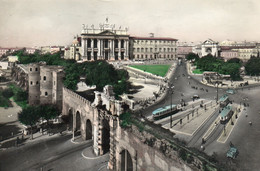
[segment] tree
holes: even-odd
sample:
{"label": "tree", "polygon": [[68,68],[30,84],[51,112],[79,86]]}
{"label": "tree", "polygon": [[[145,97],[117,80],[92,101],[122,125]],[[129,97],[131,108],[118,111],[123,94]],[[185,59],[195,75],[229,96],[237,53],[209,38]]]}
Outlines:
{"label": "tree", "polygon": [[258,57],[251,57],[247,62],[245,65],[245,70],[247,75],[254,75],[259,76],[260,74],[260,58]]}
{"label": "tree", "polygon": [[39,111],[38,113],[38,108],[34,106],[27,106],[29,107],[25,108],[20,112],[18,114],[19,121],[24,124],[31,127],[31,139],[33,139],[33,133],[32,128],[37,122],[40,118]]}
{"label": "tree", "polygon": [[49,120],[52,119],[56,118],[59,114],[60,113],[58,109],[55,105],[41,105],[39,106],[38,107],[38,111],[41,118],[47,120],[47,125],[49,129]]}
{"label": "tree", "polygon": [[23,101],[27,100],[28,95],[27,92],[20,89],[17,89],[19,90],[15,93],[14,98],[15,101]]}
{"label": "tree", "polygon": [[2,93],[2,94],[5,98],[9,98],[13,96],[14,94],[12,90],[13,89],[8,88],[6,89],[4,89]]}
{"label": "tree", "polygon": [[232,58],[230,59],[226,62],[231,63],[236,63],[241,64],[242,63],[241,59],[237,58]]}
{"label": "tree", "polygon": [[195,60],[199,59],[199,56],[197,54],[193,53],[188,53],[190,54],[187,54],[185,58],[188,60],[192,60],[195,59]]}

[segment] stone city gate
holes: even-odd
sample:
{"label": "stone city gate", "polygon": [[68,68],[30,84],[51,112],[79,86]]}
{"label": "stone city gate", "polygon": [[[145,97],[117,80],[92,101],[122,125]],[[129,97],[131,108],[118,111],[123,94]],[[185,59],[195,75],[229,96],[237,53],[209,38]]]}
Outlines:
{"label": "stone city gate", "polygon": [[73,132],[73,137],[81,136],[82,140],[93,140],[93,148],[96,155],[102,155],[110,151],[110,155],[113,159],[114,152],[112,147],[114,146],[113,134],[113,130],[117,123],[118,117],[111,114],[111,112],[105,110],[101,110],[91,104],[91,102],[79,95],[70,90],[63,88],[63,105],[62,114],[68,116],[69,121],[68,125],[69,129]]}

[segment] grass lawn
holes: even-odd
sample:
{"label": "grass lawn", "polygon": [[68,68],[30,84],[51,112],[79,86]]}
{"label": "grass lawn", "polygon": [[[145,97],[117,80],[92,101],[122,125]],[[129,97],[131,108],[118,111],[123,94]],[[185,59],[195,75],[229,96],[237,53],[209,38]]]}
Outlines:
{"label": "grass lawn", "polygon": [[194,72],[192,73],[197,74],[203,74],[204,71],[203,71],[199,69],[196,69],[192,71]]}
{"label": "grass lawn", "polygon": [[130,65],[130,67],[131,67],[142,70],[146,72],[151,73],[155,75],[158,75],[164,77],[168,71],[168,69],[169,69],[171,65]]}

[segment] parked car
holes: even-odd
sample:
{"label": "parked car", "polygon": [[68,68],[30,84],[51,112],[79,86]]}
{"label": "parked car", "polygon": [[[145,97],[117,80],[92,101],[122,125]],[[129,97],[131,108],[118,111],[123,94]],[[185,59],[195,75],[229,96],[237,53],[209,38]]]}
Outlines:
{"label": "parked car", "polygon": [[201,98],[197,95],[194,95],[190,98],[194,100]]}

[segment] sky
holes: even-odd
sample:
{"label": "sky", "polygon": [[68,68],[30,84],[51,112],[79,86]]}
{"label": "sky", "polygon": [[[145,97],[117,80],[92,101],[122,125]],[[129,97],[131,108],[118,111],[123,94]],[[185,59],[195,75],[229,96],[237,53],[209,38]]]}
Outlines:
{"label": "sky", "polygon": [[204,41],[209,38],[220,42],[227,39],[237,41],[260,41],[260,19],[260,0],[0,0],[0,47],[27,47],[57,45],[63,46],[71,44],[74,36],[81,33],[82,28],[82,24],[91,25],[98,27],[100,23],[104,23],[107,16],[110,23],[122,28],[129,27],[128,33],[132,36],[149,36],[149,33],[154,33],[155,37],[169,37],[178,39],[181,42],[193,42]]}

